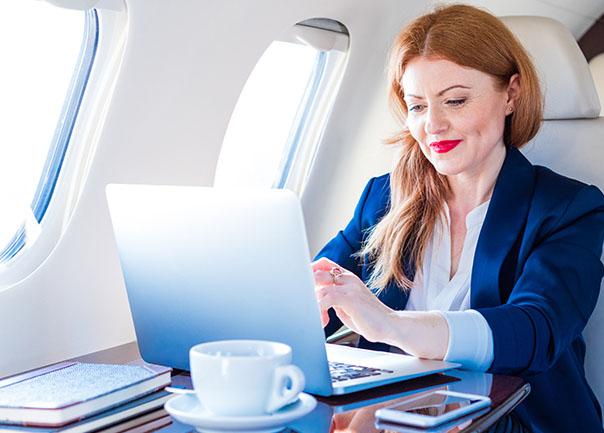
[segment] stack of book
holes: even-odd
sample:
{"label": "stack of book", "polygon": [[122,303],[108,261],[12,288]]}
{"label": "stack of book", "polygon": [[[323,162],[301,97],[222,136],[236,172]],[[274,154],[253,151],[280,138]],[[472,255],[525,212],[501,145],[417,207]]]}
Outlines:
{"label": "stack of book", "polygon": [[136,365],[119,365],[66,362],[8,378],[0,381],[0,433],[32,432],[49,433],[83,433],[94,430],[147,413],[144,417],[139,416],[130,423],[130,428],[140,424],[143,417],[145,423],[169,423],[164,410],[159,410],[171,395],[162,389],[169,384],[171,369],[148,364]]}

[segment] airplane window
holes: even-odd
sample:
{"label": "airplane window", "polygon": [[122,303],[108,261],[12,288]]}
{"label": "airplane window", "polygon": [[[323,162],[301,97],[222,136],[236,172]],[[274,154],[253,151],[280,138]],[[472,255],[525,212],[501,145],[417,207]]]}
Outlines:
{"label": "airplane window", "polygon": [[247,186],[288,188],[301,193],[320,140],[331,106],[341,78],[348,45],[348,36],[341,24],[334,30],[325,28],[325,23],[336,23],[330,20],[309,20],[308,24],[296,24],[288,40],[277,40],[270,45],[256,65],[242,91],[229,123],[224,139],[216,171],[214,184],[218,186]]}
{"label": "airplane window", "polygon": [[0,231],[0,263],[6,262],[35,240],[55,188],[93,60],[98,37],[97,15],[95,11],[86,12],[57,8],[44,2],[11,1],[0,3],[0,49],[3,59],[3,66],[0,73],[0,112],[2,119],[0,130]]}

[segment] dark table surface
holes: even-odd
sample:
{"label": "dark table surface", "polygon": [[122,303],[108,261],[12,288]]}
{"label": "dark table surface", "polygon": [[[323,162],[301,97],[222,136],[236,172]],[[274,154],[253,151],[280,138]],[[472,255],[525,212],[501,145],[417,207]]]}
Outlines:
{"label": "dark table surface", "polygon": [[[348,395],[325,398],[319,396],[317,406],[310,414],[292,423],[287,431],[301,433],[367,433],[385,431],[409,431],[402,427],[398,430],[393,427],[384,428],[375,426],[374,412],[381,407],[405,400],[411,396],[428,389],[447,389],[453,391],[488,395],[493,403],[488,411],[443,431],[450,432],[480,432],[487,431],[514,409],[530,392],[530,387],[522,378],[457,370],[452,370],[442,374],[435,374]],[[131,343],[76,358],[76,361],[104,363],[123,363],[140,362],[140,356],[136,343]],[[156,411],[156,416],[141,417],[142,423],[131,433],[141,433],[147,431],[160,431],[166,433],[182,433],[196,430],[192,427],[181,424],[171,418],[163,411]],[[173,385],[186,388],[191,386],[188,374],[177,371],[173,378]],[[427,433],[431,430],[422,430]]]}

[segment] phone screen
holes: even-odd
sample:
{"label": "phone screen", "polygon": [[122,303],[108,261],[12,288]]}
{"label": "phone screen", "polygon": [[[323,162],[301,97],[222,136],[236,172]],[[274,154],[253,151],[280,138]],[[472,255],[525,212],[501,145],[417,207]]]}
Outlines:
{"label": "phone screen", "polygon": [[481,400],[442,394],[431,394],[424,397],[409,402],[405,402],[391,407],[388,409],[396,410],[427,416],[439,416],[480,401]]}

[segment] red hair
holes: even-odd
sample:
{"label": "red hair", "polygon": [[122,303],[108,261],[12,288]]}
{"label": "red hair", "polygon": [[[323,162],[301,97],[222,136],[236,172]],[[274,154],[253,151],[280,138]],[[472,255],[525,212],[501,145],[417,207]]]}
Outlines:
{"label": "red hair", "polygon": [[[533,138],[539,129],[542,117],[542,96],[536,71],[526,51],[512,33],[498,18],[478,8],[466,5],[453,5],[436,8],[433,12],[419,17],[403,28],[394,41],[391,51],[388,70],[390,106],[396,118],[405,126],[408,111],[401,82],[406,66],[414,59],[420,56],[442,58],[465,67],[473,68],[489,75],[504,89],[514,74],[519,74],[520,91],[516,101],[514,113],[506,118],[504,130],[504,141],[506,145],[520,147]],[[373,270],[369,283],[371,288],[383,289],[392,279],[401,287],[408,289],[412,287],[412,277],[405,272],[403,265],[404,258],[409,259],[416,271],[421,268],[426,248],[432,236],[434,227],[442,210],[448,188],[446,177],[438,173],[421,151],[418,144],[404,126],[401,131],[385,142],[401,145],[401,156],[390,177],[391,194],[389,211],[373,229],[363,248],[357,255],[372,261]]]}

